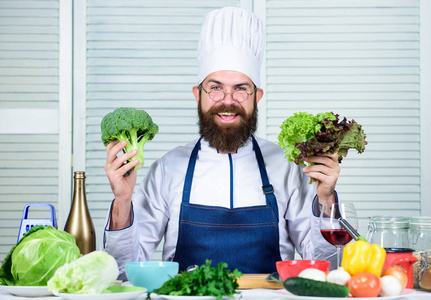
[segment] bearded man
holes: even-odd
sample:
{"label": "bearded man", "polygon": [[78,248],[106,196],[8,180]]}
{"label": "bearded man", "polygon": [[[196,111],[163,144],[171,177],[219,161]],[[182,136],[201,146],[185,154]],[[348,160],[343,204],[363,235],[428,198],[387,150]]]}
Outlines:
{"label": "bearded man", "polygon": [[[260,85],[260,70],[264,43],[262,22],[257,16],[243,9],[229,7],[210,12],[206,17],[202,27],[198,51],[198,84],[192,88],[198,107],[200,137],[186,145],[172,150],[152,164],[145,178],[138,188],[132,201],[133,190],[136,180],[136,172],[132,171],[137,162],[124,163],[137,153],[132,152],[116,156],[126,144],[113,142],[107,146],[107,160],[105,169],[115,197],[107,216],[102,248],[115,257],[120,268],[120,278],[124,278],[124,266],[126,262],[149,260],[163,238],[163,261],[178,261],[181,271],[191,265],[201,265],[209,258],[215,266],[220,262],[226,262],[231,269],[236,268],[245,273],[270,273],[276,270],[275,261],[294,259],[295,250],[305,259],[335,260],[334,249],[320,234],[318,216],[319,204],[336,202],[335,186],[340,172],[337,155],[312,157],[306,160],[317,164],[304,168],[288,162],[282,149],[276,144],[254,136],[257,126],[257,106],[264,93]],[[315,179],[315,184],[308,184],[309,177]],[[130,170],[131,176],[124,176]],[[332,268],[338,267],[333,263]]]}

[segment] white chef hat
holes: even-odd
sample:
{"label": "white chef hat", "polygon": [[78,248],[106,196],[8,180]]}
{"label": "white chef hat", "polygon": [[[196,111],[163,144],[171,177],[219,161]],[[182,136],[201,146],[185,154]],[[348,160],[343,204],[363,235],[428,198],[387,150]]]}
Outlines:
{"label": "white chef hat", "polygon": [[244,9],[235,7],[227,7],[215,10],[207,14],[202,25],[198,47],[197,55],[198,61],[198,85],[210,74],[217,71],[225,70],[238,71],[248,76],[258,88],[260,85],[260,70],[262,61],[264,46],[264,40],[263,23],[256,15]]}

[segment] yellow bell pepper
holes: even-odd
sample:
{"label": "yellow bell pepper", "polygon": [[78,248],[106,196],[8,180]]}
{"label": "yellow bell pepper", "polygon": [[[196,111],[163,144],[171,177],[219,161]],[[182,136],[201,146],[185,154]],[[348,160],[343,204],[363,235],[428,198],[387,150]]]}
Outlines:
{"label": "yellow bell pepper", "polygon": [[367,272],[372,273],[379,277],[381,276],[383,266],[385,261],[386,255],[385,249],[380,246],[376,244],[371,245],[367,242],[360,240],[355,241],[357,242],[351,243],[346,245],[343,251],[343,256],[341,266],[352,276],[362,272]]}

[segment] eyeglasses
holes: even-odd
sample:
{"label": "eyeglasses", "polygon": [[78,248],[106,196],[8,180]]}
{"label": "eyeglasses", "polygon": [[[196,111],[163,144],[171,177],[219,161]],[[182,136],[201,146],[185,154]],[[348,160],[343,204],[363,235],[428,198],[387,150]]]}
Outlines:
{"label": "eyeglasses", "polygon": [[231,98],[236,101],[240,103],[245,101],[249,98],[248,97],[252,95],[256,92],[256,87],[252,93],[248,93],[245,91],[236,91],[232,93],[226,93],[222,91],[218,90],[213,90],[209,92],[207,91],[202,87],[203,91],[208,94],[210,99],[215,102],[219,102],[225,99],[226,95],[231,95]]}

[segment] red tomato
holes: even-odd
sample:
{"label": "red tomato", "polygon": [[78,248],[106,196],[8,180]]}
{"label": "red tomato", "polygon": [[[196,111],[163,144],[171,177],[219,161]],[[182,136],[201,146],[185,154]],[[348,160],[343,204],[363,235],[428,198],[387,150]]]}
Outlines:
{"label": "red tomato", "polygon": [[363,272],[352,276],[348,282],[348,287],[353,297],[376,297],[379,295],[381,288],[380,280],[376,275],[367,272]]}
{"label": "red tomato", "polygon": [[398,279],[400,282],[403,289],[406,287],[408,279],[405,269],[398,265],[394,265],[385,269],[383,273],[382,272],[382,277],[387,275],[391,275]]}

